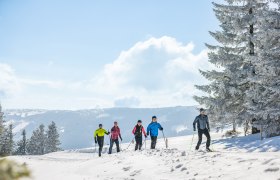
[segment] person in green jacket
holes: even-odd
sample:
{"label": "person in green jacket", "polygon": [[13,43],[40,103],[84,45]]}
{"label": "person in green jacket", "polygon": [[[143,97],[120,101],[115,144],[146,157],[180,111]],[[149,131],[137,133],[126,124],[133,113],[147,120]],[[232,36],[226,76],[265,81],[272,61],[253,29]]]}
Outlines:
{"label": "person in green jacket", "polygon": [[98,143],[99,147],[99,158],[101,155],[102,150],[104,143],[104,136],[105,134],[108,135],[111,133],[109,132],[108,132],[104,129],[102,128],[102,124],[99,124],[99,128],[95,131],[94,135],[95,143]]}

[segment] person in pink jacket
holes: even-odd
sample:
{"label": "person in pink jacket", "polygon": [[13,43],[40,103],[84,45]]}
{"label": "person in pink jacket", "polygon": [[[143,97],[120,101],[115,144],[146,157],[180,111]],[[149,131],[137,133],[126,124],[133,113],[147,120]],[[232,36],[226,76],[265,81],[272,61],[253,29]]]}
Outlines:
{"label": "person in pink jacket", "polygon": [[109,154],[113,153],[112,152],[113,144],[115,143],[117,147],[117,152],[120,152],[119,141],[119,137],[122,142],[122,139],[120,129],[118,126],[117,120],[116,122],[115,120],[114,125],[111,130],[111,136],[110,143]]}
{"label": "person in pink jacket", "polygon": [[144,134],[145,138],[147,137],[144,127],[142,125],[142,121],[140,120],[138,120],[137,124],[134,128],[132,132],[134,134],[136,143],[135,147],[135,151],[139,149],[140,150],[141,150],[142,144],[142,133]]}

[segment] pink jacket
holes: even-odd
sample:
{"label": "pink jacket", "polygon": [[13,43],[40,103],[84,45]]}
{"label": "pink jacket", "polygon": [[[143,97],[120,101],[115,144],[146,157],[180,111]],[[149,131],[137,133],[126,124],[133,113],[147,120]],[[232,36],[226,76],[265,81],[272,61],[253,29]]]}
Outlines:
{"label": "pink jacket", "polygon": [[119,136],[122,140],[121,136],[120,129],[117,125],[117,127],[113,126],[115,127],[112,127],[111,132],[111,139],[115,140],[118,139]]}

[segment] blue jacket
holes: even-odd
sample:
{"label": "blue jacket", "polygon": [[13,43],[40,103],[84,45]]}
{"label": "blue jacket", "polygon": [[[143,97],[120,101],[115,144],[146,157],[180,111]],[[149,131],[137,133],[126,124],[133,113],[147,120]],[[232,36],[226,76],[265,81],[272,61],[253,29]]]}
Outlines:
{"label": "blue jacket", "polygon": [[147,129],[147,133],[151,134],[149,135],[152,136],[158,136],[158,129],[160,129],[163,127],[157,122],[152,122],[148,125]]}
{"label": "blue jacket", "polygon": [[193,123],[193,128],[196,129],[195,125],[196,127],[196,123],[197,125],[198,130],[200,129],[202,130],[207,128],[208,130],[210,129],[209,124],[208,116],[206,115],[200,115],[196,117]]}

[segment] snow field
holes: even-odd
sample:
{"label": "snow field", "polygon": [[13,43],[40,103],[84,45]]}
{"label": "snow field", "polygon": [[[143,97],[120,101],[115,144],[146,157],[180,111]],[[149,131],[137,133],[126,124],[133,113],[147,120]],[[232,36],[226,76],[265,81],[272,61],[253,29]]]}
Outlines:
{"label": "snow field", "polygon": [[39,156],[15,156],[11,158],[21,162],[26,162],[33,173],[33,179],[38,180],[112,180],[171,180],[206,179],[263,179],[276,180],[280,179],[280,137],[271,138],[260,141],[256,135],[235,138],[221,139],[219,134],[212,134],[214,152],[208,153],[204,151],[205,147],[205,141],[198,152],[193,150],[197,141],[197,135],[194,136],[192,148],[190,150],[190,146],[192,139],[192,135],[180,137],[168,138],[170,148],[166,149],[164,143],[163,139],[158,139],[157,149],[153,150],[148,149],[151,141],[146,142],[147,149],[135,152],[133,149],[135,144],[131,144],[127,150],[128,144],[121,144],[122,152],[109,155],[106,152],[99,158],[94,148],[58,152]]}

